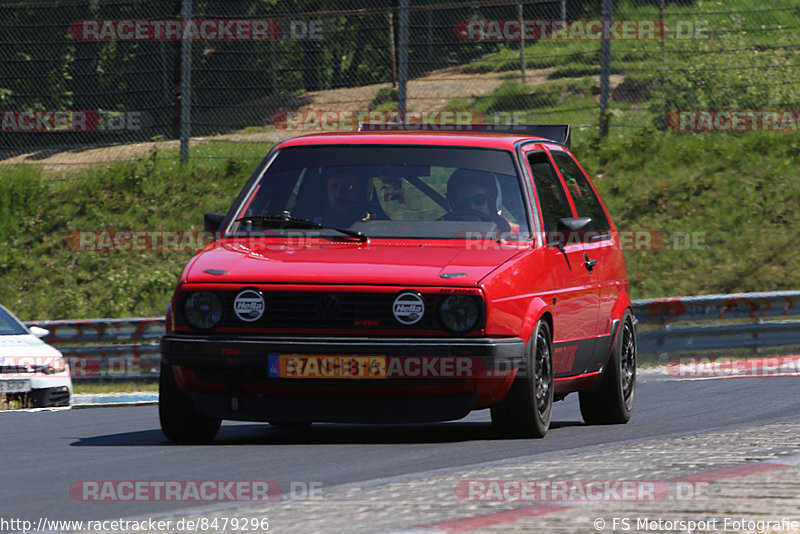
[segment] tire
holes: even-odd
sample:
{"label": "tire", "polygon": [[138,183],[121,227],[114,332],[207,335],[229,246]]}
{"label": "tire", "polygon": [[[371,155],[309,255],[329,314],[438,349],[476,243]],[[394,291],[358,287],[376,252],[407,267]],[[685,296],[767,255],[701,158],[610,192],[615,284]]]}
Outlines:
{"label": "tire", "polygon": [[491,407],[491,416],[494,429],[504,437],[539,438],[544,437],[550,425],[553,401],[552,339],[548,322],[540,320],[527,347],[527,369],[521,370],[524,374],[516,377],[506,397],[500,402]]}
{"label": "tire", "polygon": [[580,409],[585,422],[589,424],[623,424],[629,422],[633,409],[635,393],[637,351],[634,326],[631,313],[627,311],[623,317],[615,345],[606,370],[597,389],[579,392]]}
{"label": "tire", "polygon": [[221,423],[221,419],[215,419],[202,415],[197,409],[191,399],[186,397],[179,389],[173,374],[172,367],[162,362],[159,383],[159,416],[162,432],[170,440],[183,443],[202,442],[211,441],[218,433]]}

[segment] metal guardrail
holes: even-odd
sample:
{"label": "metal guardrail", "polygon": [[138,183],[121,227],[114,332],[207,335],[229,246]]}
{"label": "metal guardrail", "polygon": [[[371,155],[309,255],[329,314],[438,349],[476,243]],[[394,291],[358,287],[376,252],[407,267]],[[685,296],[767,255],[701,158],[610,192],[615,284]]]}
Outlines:
{"label": "metal guardrail", "polygon": [[92,379],[157,379],[160,371],[159,341],[165,330],[165,317],[151,317],[147,318],[60,320],[50,320],[26,322],[27,326],[37,326],[47,329],[51,333],[43,340],[58,348],[69,362],[73,380]]}
{"label": "metal guardrail", "polygon": [[[800,347],[800,291],[749,293],[634,300],[634,312],[639,322],[638,340],[640,358],[644,360],[665,359],[670,355],[729,350],[743,350],[756,353],[783,348]],[[74,379],[142,379],[158,377],[160,360],[158,340],[164,334],[165,320],[162,316],[146,318],[36,321],[25,323],[48,329],[51,333],[44,340],[57,347],[69,361]]]}
{"label": "metal guardrail", "polygon": [[671,354],[730,350],[745,351],[756,353],[800,347],[800,291],[745,293],[639,300],[634,302],[634,312],[639,321],[638,342],[639,354],[645,359],[664,359]]}

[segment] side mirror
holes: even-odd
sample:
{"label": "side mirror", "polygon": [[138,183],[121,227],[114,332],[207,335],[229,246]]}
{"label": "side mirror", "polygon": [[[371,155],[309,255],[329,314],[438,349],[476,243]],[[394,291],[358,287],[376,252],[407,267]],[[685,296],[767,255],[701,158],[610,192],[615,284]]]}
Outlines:
{"label": "side mirror", "polygon": [[588,228],[592,221],[592,217],[571,217],[569,218],[562,218],[558,220],[557,229],[560,231],[581,231]]}
{"label": "side mirror", "polygon": [[204,214],[204,230],[211,232],[217,232],[224,221],[227,215],[224,213],[209,212]]}
{"label": "side mirror", "polygon": [[50,331],[44,328],[36,326],[32,326],[28,328],[29,332],[38,338],[43,339],[50,335]]}
{"label": "side mirror", "polygon": [[570,217],[568,218],[562,218],[558,220],[556,231],[552,233],[548,237],[548,242],[552,243],[562,249],[564,245],[590,241],[597,233],[591,229],[592,225],[592,217]]}

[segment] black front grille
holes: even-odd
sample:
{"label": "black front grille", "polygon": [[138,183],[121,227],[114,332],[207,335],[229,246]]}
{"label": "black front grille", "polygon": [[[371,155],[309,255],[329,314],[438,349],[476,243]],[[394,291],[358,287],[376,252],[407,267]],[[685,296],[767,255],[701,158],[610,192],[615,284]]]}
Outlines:
{"label": "black front grille", "polygon": [[23,365],[0,365],[0,374],[30,374],[36,372],[33,368]]}
{"label": "black front grille", "polygon": [[[352,328],[356,326],[367,328],[389,328],[408,329],[409,327],[398,322],[393,315],[393,304],[398,294],[328,293],[294,292],[263,292],[266,304],[264,314],[257,321],[249,322],[239,319],[233,311],[233,303],[237,293],[231,292],[222,296],[225,311],[222,324],[226,326],[247,326],[301,328]],[[435,317],[439,296],[424,295],[423,299],[425,303],[425,310],[421,320],[412,326],[416,329],[438,329]]]}

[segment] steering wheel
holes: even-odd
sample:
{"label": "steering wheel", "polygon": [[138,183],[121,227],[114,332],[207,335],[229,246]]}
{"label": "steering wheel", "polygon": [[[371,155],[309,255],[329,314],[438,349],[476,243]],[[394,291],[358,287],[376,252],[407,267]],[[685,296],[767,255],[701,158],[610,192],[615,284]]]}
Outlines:
{"label": "steering wheel", "polygon": [[340,211],[329,212],[323,218],[323,222],[327,225],[343,228],[348,228],[356,222],[360,221],[369,214],[373,212],[367,203],[358,203]]}
{"label": "steering wheel", "polygon": [[490,215],[478,210],[470,209],[458,209],[447,214],[442,217],[443,220],[468,221],[493,222],[493,218]]}

